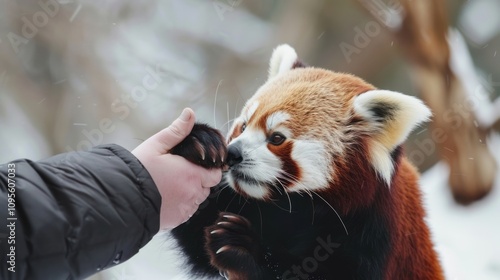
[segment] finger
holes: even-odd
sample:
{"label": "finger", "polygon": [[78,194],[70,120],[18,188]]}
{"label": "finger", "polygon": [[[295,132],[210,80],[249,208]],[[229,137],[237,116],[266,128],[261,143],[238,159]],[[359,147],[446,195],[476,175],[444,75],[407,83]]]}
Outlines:
{"label": "finger", "polygon": [[200,205],[207,199],[210,194],[210,188],[208,188],[202,187],[197,196],[194,202],[195,202],[196,205]]}
{"label": "finger", "polygon": [[207,198],[210,194],[210,188],[203,188],[202,186],[201,197],[202,202],[207,199]]}
{"label": "finger", "polygon": [[202,186],[206,188],[210,188],[217,185],[221,180],[222,178],[222,173],[220,169],[211,169],[209,170],[204,170],[201,180]]}
{"label": "finger", "polygon": [[189,213],[188,217],[190,218],[197,212],[199,208],[199,204],[197,204],[196,206],[195,204],[195,208],[194,206]]}
{"label": "finger", "polygon": [[162,151],[168,151],[181,142],[191,131],[194,125],[195,121],[195,115],[192,109],[186,107],[181,114],[171,125],[152,136],[152,139],[159,144],[159,149]]}
{"label": "finger", "polygon": [[184,212],[182,216],[183,218],[184,216],[183,223],[189,220],[196,211],[195,209],[193,212],[193,207],[188,207]]}

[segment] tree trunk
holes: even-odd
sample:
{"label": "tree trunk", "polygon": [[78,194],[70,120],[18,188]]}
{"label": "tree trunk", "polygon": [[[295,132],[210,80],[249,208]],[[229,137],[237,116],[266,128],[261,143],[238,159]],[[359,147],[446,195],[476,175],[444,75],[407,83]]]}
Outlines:
{"label": "tree trunk", "polygon": [[[486,134],[479,127],[474,111],[475,104],[471,93],[467,94],[464,83],[468,82],[460,79],[451,63],[451,50],[448,38],[448,24],[444,0],[427,0],[415,1],[401,0],[390,7],[379,0],[369,1],[360,0],[363,6],[370,11],[381,24],[392,30],[402,47],[412,66],[415,83],[419,89],[421,96],[433,112],[431,139],[427,143],[437,146],[441,157],[450,167],[449,183],[454,197],[457,202],[464,204],[468,204],[485,196],[490,192],[496,175],[497,165],[486,144]],[[388,25],[395,22],[400,24]]]}

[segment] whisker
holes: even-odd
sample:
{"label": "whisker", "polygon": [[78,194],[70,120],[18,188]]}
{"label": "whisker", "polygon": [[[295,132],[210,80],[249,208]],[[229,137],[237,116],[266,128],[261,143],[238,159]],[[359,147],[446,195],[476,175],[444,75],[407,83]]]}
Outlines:
{"label": "whisker", "polygon": [[311,225],[313,225],[314,224],[315,214],[314,200],[312,194],[311,196],[312,212],[312,216]]}
{"label": "whisker", "polygon": [[228,125],[227,128],[228,132],[230,128],[229,124],[231,121],[229,115],[229,102],[226,103],[227,113],[227,120],[228,120],[226,124],[223,125],[222,124],[222,128],[227,124]]}
{"label": "whisker", "polygon": [[239,94],[238,98],[237,98],[235,106],[234,117],[233,119],[236,119],[237,117],[237,110],[239,101],[241,97],[241,94]]}
{"label": "whisker", "polygon": [[224,211],[227,211],[228,208],[234,199],[237,195],[236,193],[231,200],[229,202]]}
{"label": "whisker", "polygon": [[219,197],[223,190],[224,190],[230,186],[228,185],[219,190],[217,195],[216,202],[218,202]]}
{"label": "whisker", "polygon": [[[311,198],[311,201],[313,209],[312,223],[314,223],[314,216],[315,212],[313,194],[317,195],[320,198],[334,211],[341,222],[347,235],[348,235],[348,231],[342,219],[338,213],[331,204],[327,202],[324,198],[315,192],[311,190],[308,190],[301,182],[297,180],[297,177],[292,174],[288,173],[283,173],[282,171],[282,174],[286,176],[281,178],[281,179],[291,183],[294,183],[298,185],[303,187],[303,191],[307,193]],[[278,178],[278,182],[282,185],[281,181]],[[289,198],[288,191],[287,193],[285,189],[285,192]]]}
{"label": "whisker", "polygon": [[[315,216],[314,198],[313,194],[317,196],[333,210],[336,215],[339,219],[347,235],[349,234],[346,225],[337,211],[329,202],[320,195],[313,190],[308,189],[296,176],[287,172],[283,172],[282,168],[278,168],[271,166],[267,166],[267,170],[271,173],[278,173],[278,176],[272,176],[279,184],[282,188],[288,200],[290,208],[288,210],[284,209],[280,206],[274,202],[271,202],[277,207],[290,213],[292,212],[292,207],[291,198],[283,182],[291,183],[303,188],[299,191],[297,193],[303,197],[303,193],[307,194],[311,199],[311,203],[313,211],[312,214],[311,224],[314,224]],[[283,195],[278,185],[271,185],[276,190],[282,195]],[[248,167],[255,165],[251,160],[244,166],[248,168]],[[264,159],[259,160],[264,163],[268,162],[271,163],[271,161]],[[249,154],[255,151],[258,148],[256,148],[246,152]],[[260,188],[263,188],[262,185],[258,184]],[[261,228],[262,226],[262,216],[261,218]],[[259,212],[261,211],[259,205]]]}
{"label": "whisker", "polygon": [[284,208],[277,204],[272,199],[270,202],[275,205],[275,206],[281,210],[286,211],[284,212],[290,213],[289,210],[289,209]]}
{"label": "whisker", "polygon": [[289,202],[289,210],[288,210],[290,214],[292,211],[292,206],[290,197],[287,191],[286,190],[286,189],[280,180],[276,177],[275,177],[278,183],[282,186],[287,197]]}
{"label": "whisker", "polygon": [[243,209],[246,204],[247,204],[248,200],[248,199],[245,198],[245,201],[240,209],[237,214],[239,215]]}
{"label": "whisker", "polygon": [[315,194],[321,199],[334,211],[341,222],[344,228],[347,235],[348,235],[348,231],[342,219],[338,213],[330,203],[328,202],[321,196],[315,192],[312,192]]}
{"label": "whisker", "polygon": [[226,125],[228,125],[228,131],[230,127],[229,124],[230,123],[236,119],[237,118],[229,119],[229,114],[228,116],[228,121],[222,125],[221,129],[224,129],[222,128]]}
{"label": "whisker", "polygon": [[256,201],[259,212],[260,219],[260,223],[261,239],[263,235],[263,223],[262,214],[259,203],[257,202]]}
{"label": "whisker", "polygon": [[[274,188],[274,189],[278,191],[280,195],[284,195],[283,194],[278,186],[272,185]],[[279,180],[276,176],[273,176],[275,180],[283,186]]]}
{"label": "whisker", "polygon": [[214,99],[214,106],[213,111],[214,117],[213,115],[214,119],[214,127],[217,128],[216,117],[216,111],[217,97],[219,89],[220,86],[223,80],[220,80],[217,86]]}

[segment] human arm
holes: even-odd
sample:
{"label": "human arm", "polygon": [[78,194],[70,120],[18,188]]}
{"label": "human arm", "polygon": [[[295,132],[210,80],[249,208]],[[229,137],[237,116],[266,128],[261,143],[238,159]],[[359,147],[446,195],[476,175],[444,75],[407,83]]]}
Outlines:
{"label": "human arm", "polygon": [[15,229],[15,273],[9,272],[6,258],[11,246],[8,242],[9,228],[0,227],[1,279],[80,279],[130,258],[155,235],[159,228],[172,228],[183,222],[197,210],[198,206],[208,195],[208,188],[220,181],[220,169],[206,170],[191,163],[179,156],[168,154],[169,150],[187,136],[194,124],[194,114],[191,109],[186,109],[182,118],[177,119],[171,126],[148,139],[131,153],[117,145],[100,146],[89,151],[62,154],[42,161],[18,160],[0,166],[0,205],[6,205],[0,212],[1,221],[6,221],[8,216],[9,176],[9,164],[14,164],[15,196]]}
{"label": "human arm", "polygon": [[[80,279],[127,259],[133,255],[152,238],[159,228],[159,213],[161,198],[151,177],[143,166],[131,153],[117,145],[105,145],[83,152],[75,152],[58,155],[42,161],[18,160],[0,166],[1,201],[4,209],[0,209],[1,220],[7,222],[8,209],[7,194],[15,193],[13,211],[15,220],[8,221],[15,224],[14,244],[7,244],[7,239],[1,239],[2,279]],[[9,265],[5,259],[12,246],[15,246],[15,273],[8,271]],[[14,192],[8,188],[9,169],[14,169]],[[5,227],[0,227],[1,234],[10,235],[10,229]]]}

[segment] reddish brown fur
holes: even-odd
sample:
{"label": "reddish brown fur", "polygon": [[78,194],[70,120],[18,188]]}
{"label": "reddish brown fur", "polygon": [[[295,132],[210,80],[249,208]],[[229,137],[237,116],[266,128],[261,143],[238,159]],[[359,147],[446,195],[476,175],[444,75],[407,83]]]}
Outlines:
{"label": "reddish brown fur", "polygon": [[394,234],[394,249],[389,257],[388,267],[386,273],[386,279],[403,279],[408,278],[407,271],[415,271],[414,279],[444,279],[442,270],[437,257],[434,251],[430,237],[430,232],[423,220],[425,213],[421,203],[421,194],[418,187],[418,175],[414,167],[403,157],[393,181],[394,189],[391,189],[392,199],[397,202],[392,207],[392,213],[395,227],[393,232]]}
{"label": "reddish brown fur", "polygon": [[232,133],[228,138],[227,143],[230,143],[233,139],[237,137],[241,134],[242,130],[243,123],[237,123],[235,127],[233,129]]}
{"label": "reddish brown fur", "polygon": [[[305,137],[324,140],[327,150],[331,150],[331,165],[332,182],[328,188],[318,192],[344,216],[360,208],[373,205],[390,227],[391,235],[391,249],[386,266],[385,279],[445,279],[430,238],[430,232],[424,221],[425,213],[421,203],[417,172],[404,156],[396,156],[395,171],[390,188],[386,185],[373,168],[368,157],[372,141],[369,128],[362,118],[354,113],[352,103],[355,96],[376,88],[355,76],[312,68],[305,68],[292,71],[263,86],[249,102],[258,101],[260,106],[248,121],[247,126],[270,133],[266,127],[267,116],[277,111],[284,111],[293,118],[285,126],[293,132],[293,138]],[[268,149],[282,160],[283,170],[300,179],[301,170],[291,157],[293,142],[288,141],[278,146],[268,145]],[[343,137],[352,141],[340,152],[335,152],[331,131],[342,131]],[[237,137],[241,130],[241,124],[237,124],[230,139]]]}
{"label": "reddish brown fur", "polygon": [[282,181],[283,187],[287,187],[291,186],[293,181],[301,179],[301,171],[297,163],[293,160],[291,155],[293,148],[293,144],[291,141],[287,141],[282,144],[278,146],[275,146],[271,144],[267,144],[269,150],[273,153],[280,158],[283,164],[282,169],[286,175],[291,173],[292,177],[284,175],[287,179]]}
{"label": "reddish brown fur", "polygon": [[[273,60],[271,68],[280,69],[248,102],[243,111],[243,119],[237,119],[227,142],[241,136],[244,124],[248,127],[243,134],[240,142],[232,147],[240,149],[246,140],[248,151],[243,150],[238,159],[248,158],[246,169],[268,179],[256,184],[235,180],[231,187],[244,197],[253,196],[263,202],[237,205],[228,210],[236,195],[220,193],[223,202],[208,204],[214,212],[202,212],[219,215],[215,223],[205,229],[206,245],[211,264],[219,270],[228,272],[230,279],[279,279],[290,274],[285,270],[294,263],[298,255],[317,250],[309,245],[315,240],[307,237],[339,237],[342,244],[322,265],[315,275],[322,279],[445,279],[432,243],[425,218],[416,170],[403,155],[401,144],[415,125],[425,119],[414,118],[427,108],[418,101],[405,103],[399,94],[380,96],[381,91],[373,91],[375,87],[352,75],[311,68],[282,71],[279,61]],[[290,211],[275,210],[272,195],[281,196],[272,190],[280,183],[288,192],[303,191],[311,194],[313,221],[318,216],[320,222],[309,222],[309,212],[300,210],[292,213],[292,198],[303,210],[304,202],[309,203],[308,197],[301,195],[288,196]],[[190,242],[188,229],[179,238],[186,238],[185,247],[190,249],[192,261],[202,266],[207,262],[200,258],[197,242]],[[283,143],[270,141],[272,133],[267,126],[269,116],[276,113],[276,118],[283,123],[272,129],[288,137]],[[244,227],[232,220],[225,223],[217,223],[221,217],[221,209],[246,222]],[[284,54],[295,55],[283,46],[274,58],[280,60]],[[337,216],[344,226],[346,237],[337,233]],[[253,193],[251,187],[269,188],[269,193]],[[323,204],[314,204],[314,194],[323,199],[333,212]],[[420,104],[424,110],[404,115],[400,112],[408,112]],[[256,237],[254,230],[260,222],[260,236]],[[203,216],[197,223],[204,226],[207,221]],[[238,178],[237,164],[231,167]],[[282,227],[276,226],[276,221],[282,221]],[[267,139],[266,150],[263,137],[262,132]],[[285,67],[291,61],[289,57],[285,61]],[[291,238],[280,243],[284,236]],[[257,152],[250,155],[249,148]],[[297,62],[291,68],[301,64]],[[262,234],[265,227],[267,234]]]}
{"label": "reddish brown fur", "polygon": [[256,94],[256,99],[259,103],[259,107],[247,125],[266,130],[265,123],[268,115],[276,111],[277,108],[290,114],[293,118],[290,122],[289,128],[298,135],[308,134],[316,132],[315,127],[319,131],[329,125],[332,129],[339,125],[337,118],[333,118],[328,114],[333,110],[338,111],[337,116],[345,115],[351,108],[352,97],[375,88],[357,77],[347,74],[337,73],[321,69],[309,68],[295,69],[283,77],[281,77],[272,83],[264,85],[261,89],[267,93],[262,95]]}
{"label": "reddish brown fur", "polygon": [[384,279],[444,279],[443,272],[431,241],[430,232],[424,221],[425,213],[421,203],[421,195],[418,183],[418,173],[405,157],[401,156],[396,164],[395,172],[390,189],[381,183],[368,161],[357,153],[364,150],[361,154],[366,153],[367,145],[361,142],[358,152],[350,155],[339,165],[336,173],[342,185],[331,184],[329,190],[321,193],[337,210],[345,215],[359,207],[373,205],[391,227],[392,238],[390,242],[392,249],[389,254]]}

